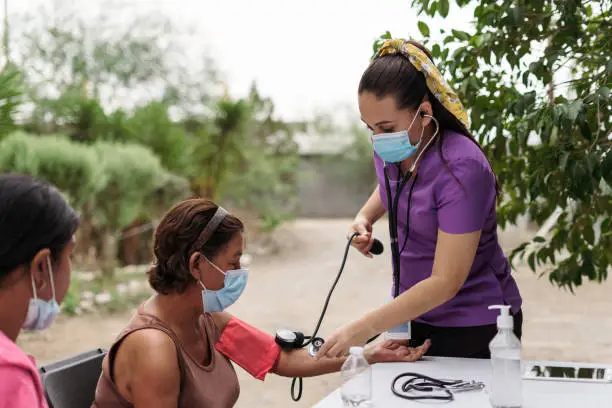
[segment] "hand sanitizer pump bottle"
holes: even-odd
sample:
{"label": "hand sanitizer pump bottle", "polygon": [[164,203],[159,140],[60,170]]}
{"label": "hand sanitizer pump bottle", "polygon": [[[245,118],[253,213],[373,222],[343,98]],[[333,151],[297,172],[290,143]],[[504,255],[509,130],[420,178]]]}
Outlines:
{"label": "hand sanitizer pump bottle", "polygon": [[490,348],[492,367],[492,371],[490,397],[491,404],[493,408],[520,408],[522,403],[521,343],[514,333],[513,328],[513,319],[510,313],[510,306],[506,305],[491,305],[488,309],[500,309],[500,314],[497,319],[498,334],[490,342]]}

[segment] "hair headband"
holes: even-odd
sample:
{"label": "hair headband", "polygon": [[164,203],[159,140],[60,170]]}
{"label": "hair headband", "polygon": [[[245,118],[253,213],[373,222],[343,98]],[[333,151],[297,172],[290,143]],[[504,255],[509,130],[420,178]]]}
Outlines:
{"label": "hair headband", "polygon": [[211,219],[207,224],[196,241],[196,248],[202,248],[210,238],[224,219],[228,213],[225,209],[219,206]]}
{"label": "hair headband", "polygon": [[378,50],[372,59],[372,62],[377,59],[385,55],[398,54],[402,55],[407,58],[412,65],[424,75],[427,87],[440,103],[469,130],[469,119],[468,114],[454,90],[447,83],[438,69],[424,52],[419,48],[403,39],[398,39],[386,40]]}

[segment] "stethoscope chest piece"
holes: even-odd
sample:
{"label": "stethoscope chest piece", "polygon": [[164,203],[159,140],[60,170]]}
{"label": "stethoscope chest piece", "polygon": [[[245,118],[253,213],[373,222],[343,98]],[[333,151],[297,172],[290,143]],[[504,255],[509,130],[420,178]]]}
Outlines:
{"label": "stethoscope chest piece", "polygon": [[322,338],[316,337],[312,340],[312,341],[308,348],[308,352],[310,356],[314,357],[318,352],[323,344],[324,344],[324,340]]}

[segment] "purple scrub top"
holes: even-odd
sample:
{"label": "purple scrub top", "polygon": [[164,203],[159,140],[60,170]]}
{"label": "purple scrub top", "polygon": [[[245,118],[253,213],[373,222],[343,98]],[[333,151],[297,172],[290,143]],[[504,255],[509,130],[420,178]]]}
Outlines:
{"label": "purple scrub top", "polygon": [[[461,327],[494,324],[500,311],[487,309],[490,304],[510,304],[512,313],[519,312],[522,302],[517,285],[511,274],[509,263],[498,241],[497,231],[495,177],[485,156],[476,144],[466,137],[456,132],[446,131],[442,149],[446,164],[442,160],[439,149],[440,138],[422,157],[411,198],[408,239],[400,258],[400,294],[431,275],[437,240],[438,229],[451,234],[461,234],[482,230],[481,237],[474,261],[467,280],[454,298],[421,316],[415,321],[436,326]],[[398,236],[400,251],[405,242],[409,191],[413,180],[405,184],[398,202]],[[375,164],[383,205],[388,208],[384,174],[384,162],[374,153]],[[391,195],[395,197],[400,176],[395,165],[390,165]]]}

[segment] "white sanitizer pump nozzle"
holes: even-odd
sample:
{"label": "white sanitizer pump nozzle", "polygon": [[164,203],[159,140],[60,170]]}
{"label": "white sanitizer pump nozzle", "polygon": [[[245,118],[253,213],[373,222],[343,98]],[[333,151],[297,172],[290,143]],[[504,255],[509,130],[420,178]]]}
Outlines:
{"label": "white sanitizer pump nozzle", "polygon": [[510,305],[491,305],[488,310],[496,309],[500,309],[500,314],[497,318],[497,325],[498,329],[513,329],[513,318],[510,314]]}

